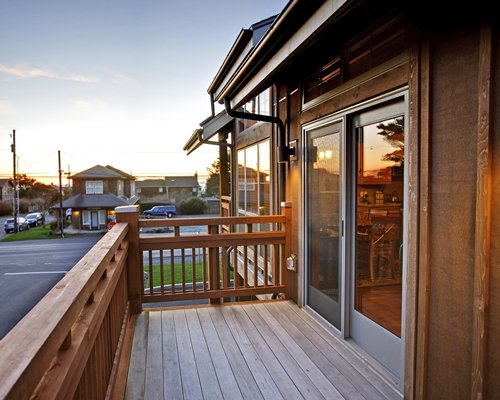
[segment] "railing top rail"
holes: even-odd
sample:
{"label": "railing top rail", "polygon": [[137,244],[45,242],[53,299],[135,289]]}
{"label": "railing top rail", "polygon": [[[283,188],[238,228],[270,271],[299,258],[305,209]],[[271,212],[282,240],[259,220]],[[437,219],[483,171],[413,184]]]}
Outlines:
{"label": "railing top rail", "polygon": [[0,342],[0,398],[6,398],[14,387],[24,387],[29,391],[34,389],[41,378],[47,367],[64,341],[75,321],[97,285],[106,267],[112,259],[126,235],[128,230],[128,223],[119,223],[90,250]]}
{"label": "railing top rail", "polygon": [[210,217],[188,218],[160,219],[139,219],[139,227],[171,227],[192,226],[203,225],[207,226],[214,225],[231,225],[254,224],[285,223],[286,219],[284,215],[265,215],[261,216],[250,216],[228,217]]}

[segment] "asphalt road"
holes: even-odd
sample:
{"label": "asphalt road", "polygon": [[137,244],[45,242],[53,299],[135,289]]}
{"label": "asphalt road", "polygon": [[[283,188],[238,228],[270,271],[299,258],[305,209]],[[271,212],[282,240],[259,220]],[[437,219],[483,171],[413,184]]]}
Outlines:
{"label": "asphalt road", "polygon": [[51,239],[0,243],[0,339],[4,337],[38,302],[81,258],[102,237],[102,235],[75,237],[61,239]]}

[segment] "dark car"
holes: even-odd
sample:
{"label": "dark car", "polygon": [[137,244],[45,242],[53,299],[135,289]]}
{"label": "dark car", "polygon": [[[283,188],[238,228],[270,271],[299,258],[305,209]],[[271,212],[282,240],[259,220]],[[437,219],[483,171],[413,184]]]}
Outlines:
{"label": "dark car", "polygon": [[168,205],[164,206],[155,206],[148,210],[146,210],[142,213],[146,216],[146,218],[154,216],[166,216],[170,218],[174,215],[176,215],[176,207],[173,205]]}
{"label": "dark car", "polygon": [[44,220],[42,213],[36,212],[35,213],[31,213],[26,215],[25,219],[27,220],[30,227],[36,227],[43,224],[43,220]]}
{"label": "dark car", "polygon": [[[29,230],[30,227],[28,222],[25,218],[21,217],[17,217],[17,224],[18,224],[17,228],[19,232],[25,230]],[[4,229],[6,233],[10,233],[15,231],[14,223],[14,218],[8,218],[4,224]]]}

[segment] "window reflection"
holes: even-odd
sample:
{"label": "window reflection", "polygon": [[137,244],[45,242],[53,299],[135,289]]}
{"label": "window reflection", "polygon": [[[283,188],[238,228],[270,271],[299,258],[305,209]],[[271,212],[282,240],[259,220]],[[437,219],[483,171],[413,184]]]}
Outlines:
{"label": "window reflection", "polygon": [[399,117],[381,122],[363,126],[356,129],[357,145],[356,235],[356,277],[355,309],[396,335],[401,336],[402,279],[403,212],[404,182],[404,117]]}

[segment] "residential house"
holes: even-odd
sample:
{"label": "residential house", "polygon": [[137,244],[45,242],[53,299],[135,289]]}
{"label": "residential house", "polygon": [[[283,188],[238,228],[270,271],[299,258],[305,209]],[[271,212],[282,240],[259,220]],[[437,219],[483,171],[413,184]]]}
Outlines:
{"label": "residential house", "polygon": [[189,154],[205,143],[219,143],[221,160],[230,158],[234,180],[221,170],[221,195],[230,195],[232,215],[279,214],[284,201],[293,207],[294,236],[291,243],[297,262],[290,297],[382,373],[407,398],[500,398],[500,305],[500,233],[500,41],[500,24],[487,2],[437,8],[428,2],[361,1],[347,0],[303,1],[291,0],[280,14],[241,31],[208,89],[211,100],[224,104],[226,110],[205,120],[186,143],[185,149]]}
{"label": "residential house", "polygon": [[[138,198],[134,195],[135,189],[135,177],[111,166],[105,166],[97,165],[71,176],[73,189],[71,197],[63,201],[62,208],[66,210],[71,209],[72,226],[77,229],[90,230],[95,230],[106,229],[110,221],[114,219],[114,210],[116,207],[134,204]],[[54,209],[59,209],[59,204],[52,207]]]}
{"label": "residential house", "polygon": [[162,179],[149,179],[136,182],[136,194],[140,199],[142,203],[146,202],[151,203],[155,202],[160,203],[171,203],[176,204],[183,200],[193,196],[197,197],[200,190],[200,186],[198,180],[198,176],[196,173],[192,176],[167,176]]}

